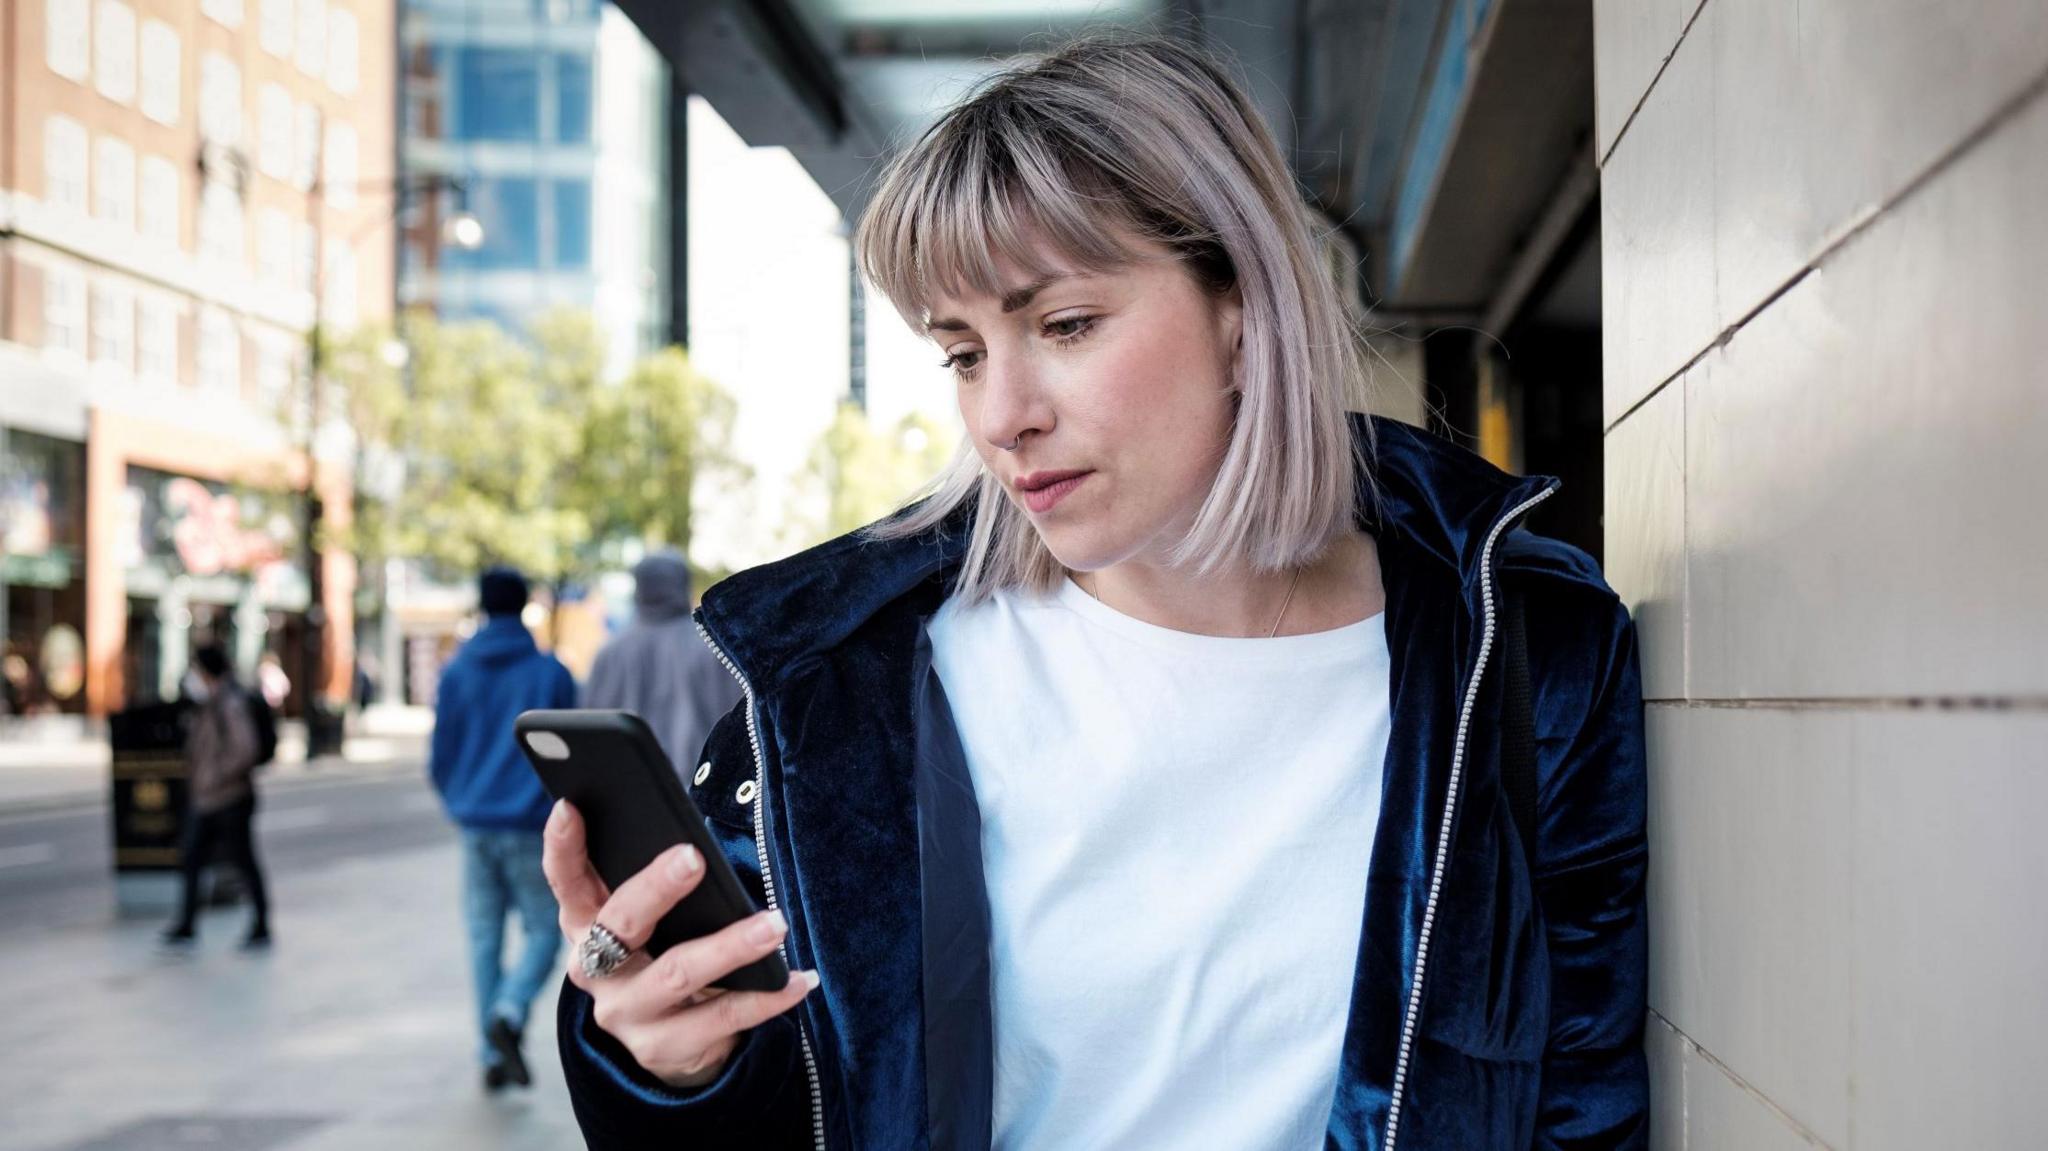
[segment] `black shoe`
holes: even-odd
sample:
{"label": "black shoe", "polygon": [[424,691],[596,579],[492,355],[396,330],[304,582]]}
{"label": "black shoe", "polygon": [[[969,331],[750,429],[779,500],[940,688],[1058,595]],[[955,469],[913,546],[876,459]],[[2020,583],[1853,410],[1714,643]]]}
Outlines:
{"label": "black shoe", "polygon": [[241,943],[241,949],[245,951],[261,951],[269,949],[272,944],[272,935],[266,927],[251,930]]}
{"label": "black shoe", "polygon": [[196,942],[196,932],[192,927],[174,926],[163,931],[158,938],[159,945],[166,948],[180,951],[190,949]]}
{"label": "black shoe", "polygon": [[486,1068],[483,1073],[483,1086],[487,1093],[496,1093],[502,1090],[507,1086],[509,1079],[505,1068],[500,1065],[493,1065]]}
{"label": "black shoe", "polygon": [[496,1018],[492,1023],[487,1034],[488,1040],[494,1052],[500,1056],[502,1062],[493,1070],[501,1070],[508,1081],[522,1087],[530,1086],[531,1078],[520,1048],[522,1038],[520,1030],[504,1018]]}

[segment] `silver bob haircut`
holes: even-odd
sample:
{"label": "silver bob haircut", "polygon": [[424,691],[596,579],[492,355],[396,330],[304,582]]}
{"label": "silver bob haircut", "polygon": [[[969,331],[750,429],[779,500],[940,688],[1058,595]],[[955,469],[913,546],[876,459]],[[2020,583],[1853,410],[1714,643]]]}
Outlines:
{"label": "silver bob haircut", "polygon": [[[1370,448],[1355,453],[1343,397],[1363,382],[1361,346],[1324,263],[1310,216],[1272,139],[1245,94],[1219,63],[1191,46],[1163,37],[1090,37],[984,81],[888,165],[856,231],[859,266],[913,327],[923,333],[933,295],[999,295],[1015,286],[998,278],[999,260],[1034,276],[1050,273],[1048,254],[1069,262],[1069,270],[1108,271],[1137,260],[1134,238],[1163,244],[1209,292],[1241,294],[1243,349],[1234,390],[1235,421],[1212,487],[1171,560],[1203,573],[1239,557],[1261,572],[1309,565],[1353,524],[1359,498],[1354,470],[1369,465]],[[972,604],[1003,588],[1049,590],[1066,571],[965,441],[955,459],[909,506],[864,530],[885,539],[928,532],[971,505],[970,545],[956,594]]]}

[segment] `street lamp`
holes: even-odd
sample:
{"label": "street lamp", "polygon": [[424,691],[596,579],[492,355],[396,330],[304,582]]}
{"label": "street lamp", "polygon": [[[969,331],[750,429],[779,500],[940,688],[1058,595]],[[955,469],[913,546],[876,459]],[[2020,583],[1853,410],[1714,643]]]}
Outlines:
{"label": "street lamp", "polygon": [[443,242],[449,246],[468,251],[475,251],[481,247],[484,237],[483,225],[474,214],[465,209],[461,209],[445,221],[442,231]]}
{"label": "street lamp", "polygon": [[[323,420],[323,390],[321,386],[326,354],[323,298],[326,184],[317,179],[307,196],[307,210],[315,239],[311,270],[313,315],[308,331],[306,425],[302,443],[304,471],[300,495],[302,508],[300,548],[306,571],[308,601],[300,667],[301,699],[307,731],[307,758],[341,748],[341,716],[328,716],[321,704],[320,683],[325,624],[323,563],[318,538],[325,507],[318,493],[316,443]],[[354,183],[357,190],[388,190],[394,195],[390,214],[375,217],[358,230],[353,240],[401,215],[414,196],[430,197],[449,190],[456,196],[456,211],[441,228],[444,244],[472,251],[484,241],[484,227],[467,206],[467,183],[459,178],[438,174]]]}

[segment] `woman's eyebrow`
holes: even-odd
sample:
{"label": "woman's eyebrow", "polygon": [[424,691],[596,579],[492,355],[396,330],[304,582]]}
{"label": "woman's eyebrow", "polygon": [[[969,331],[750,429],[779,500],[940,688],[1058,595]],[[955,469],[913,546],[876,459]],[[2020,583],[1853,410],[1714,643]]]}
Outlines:
{"label": "woman's eyebrow", "polygon": [[[1000,312],[1006,315],[1013,313],[1025,307],[1044,289],[1065,279],[1073,278],[1072,273],[1058,273],[1041,277],[1024,285],[1007,291],[1000,299]],[[948,317],[929,320],[925,326],[927,331],[969,331],[970,325],[963,320]]]}

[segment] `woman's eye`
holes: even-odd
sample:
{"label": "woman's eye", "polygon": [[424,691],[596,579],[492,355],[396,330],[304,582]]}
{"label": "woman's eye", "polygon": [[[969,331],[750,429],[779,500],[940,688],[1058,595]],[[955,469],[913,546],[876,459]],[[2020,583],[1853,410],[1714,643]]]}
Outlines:
{"label": "woman's eye", "polygon": [[1047,321],[1042,328],[1046,334],[1060,340],[1065,341],[1077,338],[1089,330],[1096,318],[1091,316],[1081,316]]}
{"label": "woman's eye", "polygon": [[942,368],[950,370],[960,374],[967,374],[978,364],[980,359],[985,353],[977,351],[951,353],[939,364]]}

